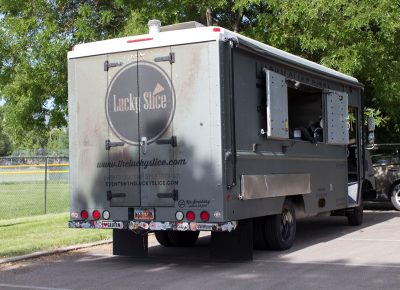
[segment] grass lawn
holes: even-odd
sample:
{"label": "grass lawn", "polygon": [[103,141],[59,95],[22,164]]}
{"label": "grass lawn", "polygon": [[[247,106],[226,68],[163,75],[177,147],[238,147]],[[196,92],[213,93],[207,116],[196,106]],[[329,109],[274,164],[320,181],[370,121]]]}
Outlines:
{"label": "grass lawn", "polygon": [[26,218],[20,218],[4,220],[0,220],[0,258],[9,257],[26,254],[49,249],[56,249],[60,247],[111,239],[112,235],[112,230],[76,229],[72,229],[68,228],[69,213],[62,213],[60,214],[50,214]]}
{"label": "grass lawn", "polygon": [[[40,215],[45,213],[44,192],[44,182],[26,182],[22,183],[0,183],[0,220],[26,216]],[[67,182],[58,181],[49,181],[47,187],[46,201],[47,213],[57,213],[69,211],[69,186]]]}

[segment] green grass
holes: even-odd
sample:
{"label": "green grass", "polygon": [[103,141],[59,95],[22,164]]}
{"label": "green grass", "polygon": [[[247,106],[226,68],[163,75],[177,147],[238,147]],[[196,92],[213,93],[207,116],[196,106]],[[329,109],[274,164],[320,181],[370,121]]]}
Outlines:
{"label": "green grass", "polygon": [[63,213],[61,214],[51,214],[26,218],[21,218],[5,220],[0,221],[0,258],[4,258],[31,253],[44,250],[52,249],[56,249],[60,247],[109,239],[112,237],[112,230],[78,229],[72,229],[68,228],[69,213]]}
{"label": "green grass", "polygon": [[[44,192],[44,182],[30,182],[28,183],[0,183],[0,220],[5,219],[36,215],[40,215],[45,213]],[[47,187],[47,193],[46,195],[47,199],[46,208],[47,213],[59,213],[69,211],[69,187],[67,182],[59,182],[49,181]]]}

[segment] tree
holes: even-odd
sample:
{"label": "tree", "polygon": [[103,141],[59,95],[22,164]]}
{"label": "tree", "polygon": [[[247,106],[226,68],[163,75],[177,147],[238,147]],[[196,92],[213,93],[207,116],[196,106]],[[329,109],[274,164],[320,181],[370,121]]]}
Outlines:
{"label": "tree", "polygon": [[10,154],[12,150],[11,143],[11,142],[8,136],[4,133],[3,126],[3,108],[4,107],[0,106],[0,156],[6,156]]}
{"label": "tree", "polygon": [[336,0],[332,1],[316,0],[237,0],[197,0],[168,1],[126,0],[107,1],[103,0],[38,0],[32,1],[0,0],[0,96],[6,100],[4,107],[4,128],[15,144],[27,146],[32,144],[43,145],[43,137],[53,128],[66,127],[67,103],[67,71],[66,52],[79,43],[147,32],[147,20],[158,19],[165,25],[192,20],[207,24],[206,11],[211,10],[213,23],[238,32],[263,42],[356,77],[365,84],[365,97],[367,106],[379,112],[383,118],[390,119],[387,123],[394,124],[391,128],[400,132],[400,86],[399,48],[400,44],[400,5],[398,1],[384,0],[379,1],[367,0],[360,1]]}
{"label": "tree", "polygon": [[[269,13],[258,15],[257,24],[248,34],[262,41],[342,72],[356,77],[361,82],[365,84],[365,105],[376,110],[376,114],[380,114],[390,119],[390,123],[396,125],[390,130],[397,132],[397,136],[391,135],[399,141],[398,133],[400,129],[400,64],[399,60],[400,40],[400,5],[398,1],[385,0],[379,1],[368,0],[358,1],[339,0],[331,1],[316,0],[308,1],[300,0],[282,1],[274,0],[269,2]],[[378,134],[378,140],[384,136]]]}
{"label": "tree", "polygon": [[75,1],[61,0],[57,1],[43,0],[30,1],[8,0],[0,0],[0,95],[5,101],[4,110],[5,118],[4,122],[5,130],[18,147],[43,147],[47,144],[46,136],[51,128],[63,127],[67,125],[66,119],[67,113],[67,68],[66,53],[78,42],[97,40],[116,36],[126,17],[122,3],[130,1]]}

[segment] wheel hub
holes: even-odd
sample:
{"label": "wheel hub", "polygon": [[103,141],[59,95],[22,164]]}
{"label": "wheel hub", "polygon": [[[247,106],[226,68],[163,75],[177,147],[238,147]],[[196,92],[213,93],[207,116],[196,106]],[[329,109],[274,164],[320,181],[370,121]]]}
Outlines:
{"label": "wheel hub", "polygon": [[289,210],[285,209],[284,209],[281,215],[281,231],[282,237],[284,240],[288,240],[289,239],[291,235],[291,231],[293,226],[293,216],[291,212]]}

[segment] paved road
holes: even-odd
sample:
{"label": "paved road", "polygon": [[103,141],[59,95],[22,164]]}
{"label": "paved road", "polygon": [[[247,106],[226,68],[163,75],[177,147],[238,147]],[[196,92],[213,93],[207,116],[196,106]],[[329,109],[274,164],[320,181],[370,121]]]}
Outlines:
{"label": "paved road", "polygon": [[194,248],[169,249],[163,248],[151,240],[150,257],[145,259],[116,257],[111,256],[111,246],[104,246],[48,257],[0,266],[0,289],[186,289],[294,289],[298,290],[327,289],[400,289],[400,212],[389,210],[377,211],[372,210],[365,212],[364,226],[355,228],[347,226],[344,217],[322,217],[303,220],[298,222],[298,233],[295,246],[291,250],[284,252],[271,252],[255,251],[253,262],[216,262],[208,258],[209,237],[202,237]]}

